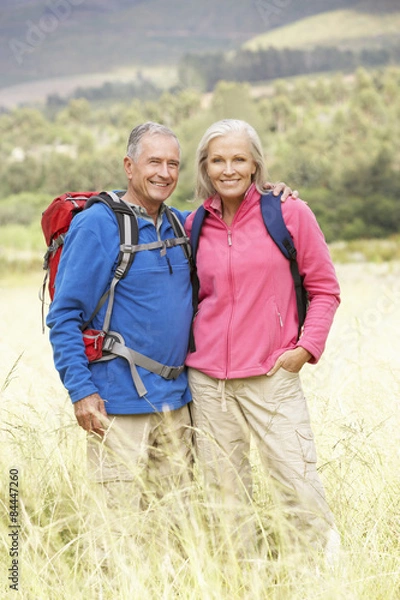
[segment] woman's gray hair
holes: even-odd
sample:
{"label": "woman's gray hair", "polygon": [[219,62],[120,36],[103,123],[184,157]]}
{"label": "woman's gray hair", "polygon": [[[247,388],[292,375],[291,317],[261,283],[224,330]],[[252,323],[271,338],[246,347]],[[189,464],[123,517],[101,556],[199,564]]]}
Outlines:
{"label": "woman's gray hair", "polygon": [[153,135],[162,135],[171,137],[175,139],[177,143],[180,153],[180,146],[178,138],[172,130],[161,124],[150,121],[137,126],[131,131],[127,145],[127,155],[136,162],[140,152],[141,141],[144,135],[148,134]]}
{"label": "woman's gray hair", "polygon": [[252,157],[256,165],[256,170],[252,177],[252,182],[254,182],[258,191],[263,194],[263,185],[267,179],[267,174],[262,146],[260,139],[254,128],[245,121],[234,119],[225,119],[214,123],[208,128],[202,138],[198,146],[196,154],[196,198],[203,200],[215,194],[215,190],[211,182],[207,172],[207,162],[209,143],[214,139],[232,133],[243,133],[247,135],[250,143]]}

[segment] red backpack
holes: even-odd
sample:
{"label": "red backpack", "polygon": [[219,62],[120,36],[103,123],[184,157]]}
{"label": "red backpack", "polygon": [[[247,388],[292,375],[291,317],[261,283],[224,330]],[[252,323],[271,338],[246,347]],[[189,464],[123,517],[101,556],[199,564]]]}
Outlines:
{"label": "red backpack", "polygon": [[[178,218],[168,206],[165,207],[166,214],[174,232],[174,238],[146,244],[138,244],[139,232],[137,218],[130,205],[123,200],[116,192],[96,192],[90,191],[66,193],[56,197],[42,214],[41,224],[47,247],[43,267],[46,271],[41,293],[42,307],[42,324],[44,332],[44,300],[47,281],[51,301],[56,293],[55,282],[64,242],[65,236],[75,215],[98,202],[105,204],[113,211],[119,226],[120,242],[120,249],[117,266],[110,285],[98,302],[94,312],[86,323],[82,324],[82,332],[85,349],[89,362],[112,359],[121,356],[129,362],[133,380],[140,396],[144,396],[146,391],[135,366],[141,366],[168,379],[175,379],[183,370],[185,366],[173,367],[163,365],[125,346],[122,336],[118,333],[110,331],[110,326],[115,290],[118,282],[126,276],[138,251],[159,249],[164,252],[169,247],[181,245],[186,258],[191,261],[190,243]],[[108,298],[108,304],[102,330],[87,329],[90,323]]]}
{"label": "red backpack", "polygon": [[[65,236],[76,214],[98,202],[104,203],[112,209],[117,219],[120,235],[120,248],[119,261],[113,279],[111,297],[109,288],[100,300],[89,322],[93,319],[109,296],[110,311],[108,315],[111,319],[114,289],[119,280],[125,277],[133,261],[138,240],[138,226],[136,217],[130,207],[114,192],[90,192],[69,192],[55,198],[42,215],[41,225],[47,246],[43,267],[46,273],[43,283],[41,296],[42,302],[42,327],[44,332],[44,303],[46,284],[48,284],[50,299],[54,300],[56,277],[64,243]],[[93,330],[86,330],[88,323],[83,326],[86,351],[89,359],[94,360],[101,351],[101,343],[104,336],[102,332],[98,332],[95,336]]]}
{"label": "red backpack", "polygon": [[46,272],[43,288],[45,288],[48,279],[48,288],[51,301],[54,297],[55,285],[55,279],[60,259],[65,236],[75,215],[84,209],[89,198],[95,197],[99,196],[99,192],[69,192],[57,197],[52,201],[46,210],[42,213],[41,226],[47,246],[47,250],[44,259],[43,268]]}

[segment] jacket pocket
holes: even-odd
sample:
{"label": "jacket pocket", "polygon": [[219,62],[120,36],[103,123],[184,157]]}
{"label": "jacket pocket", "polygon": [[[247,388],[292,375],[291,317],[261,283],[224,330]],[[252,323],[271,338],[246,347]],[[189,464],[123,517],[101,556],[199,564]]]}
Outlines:
{"label": "jacket pocket", "polygon": [[261,364],[264,364],[271,354],[282,346],[282,340],[283,322],[282,317],[274,298],[271,298],[265,309],[264,322],[265,323],[262,335],[265,341],[262,356]]}

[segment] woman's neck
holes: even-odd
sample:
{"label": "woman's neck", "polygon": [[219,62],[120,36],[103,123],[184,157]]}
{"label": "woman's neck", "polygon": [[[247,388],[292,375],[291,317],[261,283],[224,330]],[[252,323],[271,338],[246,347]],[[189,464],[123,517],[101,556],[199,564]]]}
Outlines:
{"label": "woman's neck", "polygon": [[221,198],[222,208],[222,218],[225,223],[229,226],[231,225],[238,210],[244,198],[234,199],[225,199]]}

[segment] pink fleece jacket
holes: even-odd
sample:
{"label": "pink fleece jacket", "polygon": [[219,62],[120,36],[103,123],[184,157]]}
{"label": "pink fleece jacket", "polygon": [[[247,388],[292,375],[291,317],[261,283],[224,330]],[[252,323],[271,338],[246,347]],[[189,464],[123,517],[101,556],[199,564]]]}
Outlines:
{"label": "pink fleece jacket", "polygon": [[[188,355],[186,364],[218,379],[242,378],[266,374],[284,351],[301,345],[313,355],[310,362],[316,363],[322,354],[335,312],[340,302],[340,291],[335,272],[323,234],[311,210],[303,201],[290,198],[282,205],[283,217],[295,243],[300,274],[304,276],[304,284],[309,294],[310,303],[301,339],[297,341],[298,324],[296,298],[288,261],[283,255],[267,232],[263,222],[259,203],[260,195],[253,184],[249,189],[229,228],[222,219],[219,198],[213,197],[203,202],[208,214],[203,224],[197,254],[197,266],[200,283],[199,308],[194,324],[195,352]],[[186,221],[187,230],[190,235],[193,213]]]}

